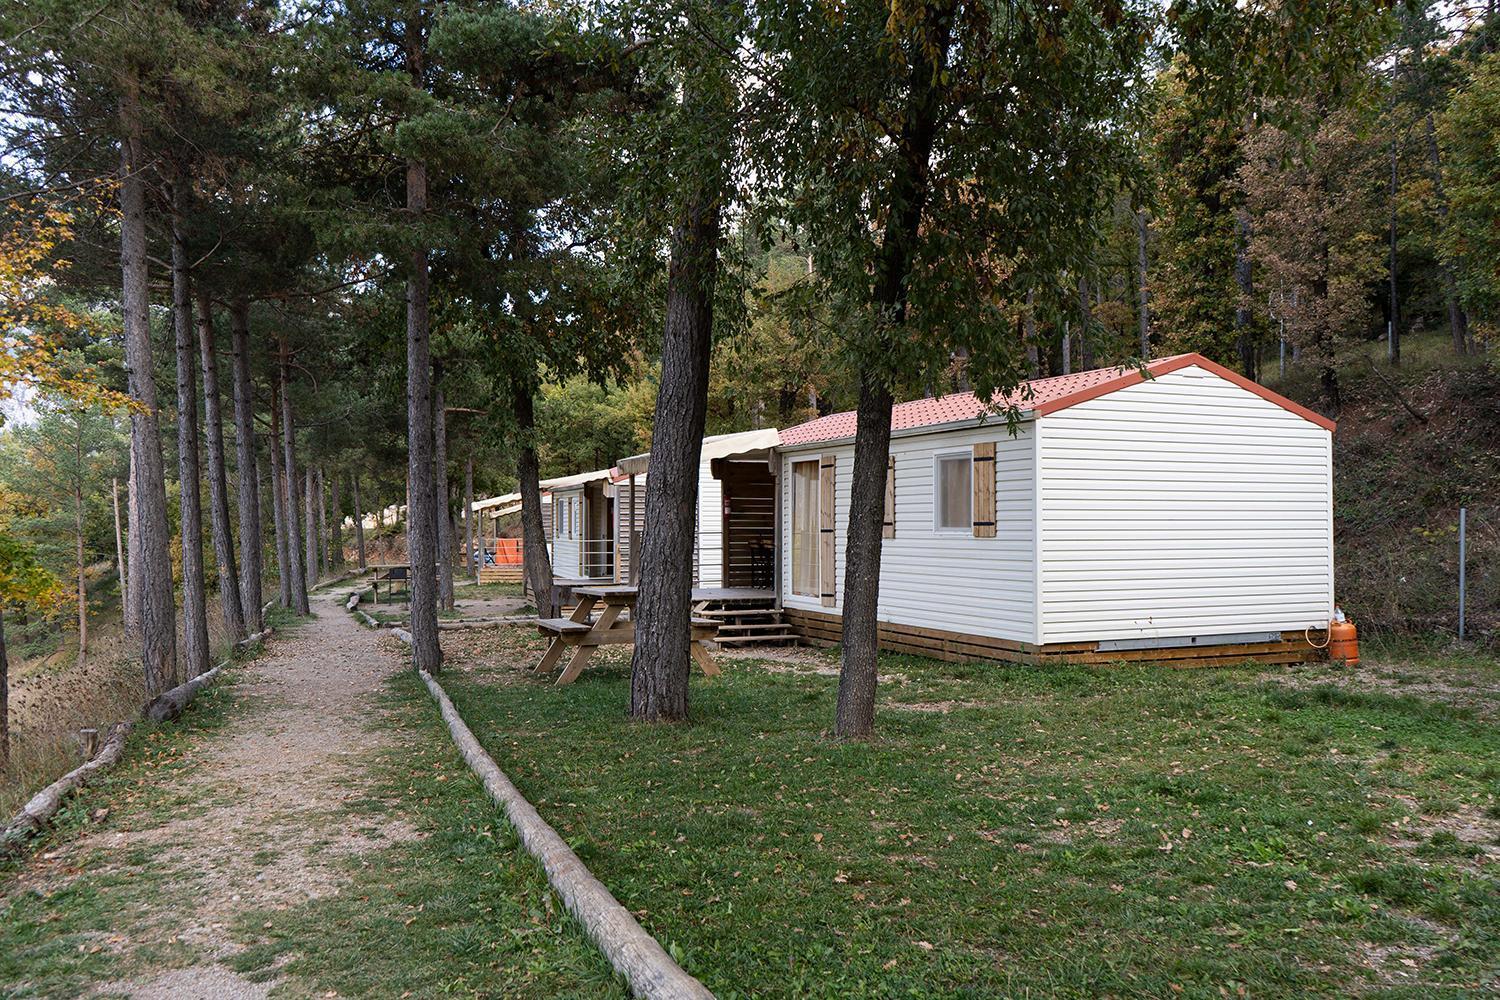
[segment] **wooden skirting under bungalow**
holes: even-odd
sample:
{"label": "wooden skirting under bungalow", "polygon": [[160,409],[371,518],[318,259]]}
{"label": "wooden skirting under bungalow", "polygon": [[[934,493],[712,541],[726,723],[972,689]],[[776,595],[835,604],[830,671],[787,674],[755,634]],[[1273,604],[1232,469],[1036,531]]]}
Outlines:
{"label": "wooden skirting under bungalow", "polygon": [[479,583],[484,584],[507,582],[512,583],[520,583],[523,579],[523,567],[518,564],[487,565],[479,570]]}
{"label": "wooden skirting under bungalow", "polygon": [[[1251,662],[1263,664],[1295,664],[1323,659],[1326,636],[1323,630],[1286,632],[1276,641],[1134,649],[1099,649],[1100,642],[1081,642],[1038,645],[1022,642],[935,629],[883,622],[879,623],[879,645],[883,650],[925,656],[952,662],[995,661],[1028,664],[1112,664],[1132,662],[1156,662],[1176,668],[1230,666]],[[814,646],[830,647],[840,644],[842,633],[841,616],[787,607],[783,611],[784,619],[803,640]]]}

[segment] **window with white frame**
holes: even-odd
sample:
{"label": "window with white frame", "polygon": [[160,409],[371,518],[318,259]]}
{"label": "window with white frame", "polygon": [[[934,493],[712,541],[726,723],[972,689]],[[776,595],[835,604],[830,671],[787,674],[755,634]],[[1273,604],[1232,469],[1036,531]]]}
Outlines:
{"label": "window with white frame", "polygon": [[972,487],[973,461],[971,451],[955,452],[936,455],[934,459],[934,509],[936,530],[970,533],[973,528],[973,492]]}

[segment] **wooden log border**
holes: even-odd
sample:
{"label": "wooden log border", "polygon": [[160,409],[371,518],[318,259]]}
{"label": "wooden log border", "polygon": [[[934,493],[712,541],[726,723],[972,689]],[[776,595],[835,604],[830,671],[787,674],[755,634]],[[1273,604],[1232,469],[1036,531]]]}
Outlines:
{"label": "wooden log border", "polygon": [[[123,754],[126,738],[136,723],[128,720],[113,724],[106,739],[95,756],[36,793],[0,833],[0,852],[14,848],[42,830],[53,818],[67,796],[85,785],[99,772],[115,765]],[[174,718],[182,712],[200,690],[216,680],[223,668],[231,662],[226,660],[208,671],[160,695],[145,706],[141,715],[149,721],[159,722]],[[233,644],[237,651],[250,647],[272,635],[274,630],[269,627]]]}
{"label": "wooden log border", "polygon": [[[492,801],[503,808],[524,849],[542,866],[548,881],[618,974],[626,980],[634,996],[655,1000],[714,1000],[714,996],[701,982],[683,970],[634,917],[588,869],[503,772],[475,738],[435,677],[424,671],[417,672],[437,704],[457,749]],[[392,633],[411,646],[413,637],[405,629],[395,628]]]}
{"label": "wooden log border", "polygon": [[0,850],[15,849],[46,826],[57,812],[68,795],[87,784],[99,772],[117,764],[123,753],[127,737],[134,724],[126,720],[114,724],[100,749],[91,759],[50,784],[34,795],[0,833]]}

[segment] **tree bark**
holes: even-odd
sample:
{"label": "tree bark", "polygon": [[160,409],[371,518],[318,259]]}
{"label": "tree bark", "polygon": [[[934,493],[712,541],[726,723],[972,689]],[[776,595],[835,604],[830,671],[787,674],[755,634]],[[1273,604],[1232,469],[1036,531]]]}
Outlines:
{"label": "tree bark", "polygon": [[1388,272],[1389,294],[1389,317],[1388,352],[1390,364],[1397,365],[1400,361],[1401,334],[1399,316],[1399,298],[1397,280],[1397,204],[1398,182],[1398,157],[1396,141],[1392,139],[1390,146],[1389,214],[1389,253]]}
{"label": "tree bark", "polygon": [[329,568],[331,573],[336,574],[343,569],[344,557],[342,524],[344,516],[341,489],[341,477],[336,473],[329,481],[331,515],[328,519],[330,532],[329,550],[330,554]]}
{"label": "tree bark", "polygon": [[120,588],[122,608],[128,608],[130,604],[128,590],[128,572],[125,561],[119,503],[118,478],[112,478],[112,502],[117,561],[117,574]]}
{"label": "tree bark", "polygon": [[[137,489],[133,443],[132,439],[127,471],[126,572],[134,568],[139,555],[135,527],[138,518],[136,497]],[[123,616],[124,629],[127,634],[138,634],[140,628],[141,610],[141,599],[137,588],[129,588],[122,596],[124,601]]]}
{"label": "tree bark", "polygon": [[1028,289],[1025,302],[1025,311],[1023,321],[1023,330],[1029,377],[1035,379],[1040,378],[1040,353],[1037,341],[1037,328],[1034,310],[1035,294],[1034,289]]}
{"label": "tree bark", "polygon": [[641,570],[631,670],[631,716],[648,721],[678,721],[688,718],[692,573],[700,463],[713,326],[713,310],[722,235],[721,208],[731,152],[712,83],[696,82],[688,85],[682,100],[687,111],[721,140],[707,173],[685,200],[672,235],[666,310],[646,504],[646,528],[641,545]]}
{"label": "tree bark", "polygon": [[0,773],[8,772],[10,751],[9,730],[9,671],[8,656],[4,628],[4,611],[3,602],[0,602]]}
{"label": "tree bark", "polygon": [[1148,271],[1148,244],[1149,228],[1144,209],[1137,209],[1135,213],[1135,222],[1137,241],[1136,275],[1138,290],[1138,322],[1140,355],[1142,360],[1149,360],[1151,356]]}
{"label": "tree bark", "polygon": [[367,567],[367,562],[365,540],[363,524],[364,510],[361,498],[358,472],[353,476],[352,485],[354,512],[354,526],[357,555],[357,563],[359,570],[364,571]]}
{"label": "tree bark", "polygon": [[435,371],[434,386],[434,479],[433,494],[436,502],[438,577],[438,595],[440,608],[450,611],[454,608],[453,533],[449,495],[445,396],[439,371]]}
{"label": "tree bark", "polygon": [[482,559],[475,559],[475,529],[473,505],[474,501],[473,488],[473,456],[471,451],[466,457],[465,469],[463,521],[464,525],[464,544],[463,563],[467,576],[472,576],[477,585],[478,567],[483,565]]}
{"label": "tree bark", "polygon": [[1237,332],[1237,346],[1243,374],[1252,381],[1257,378],[1255,345],[1252,338],[1250,305],[1253,295],[1253,274],[1249,248],[1252,232],[1248,215],[1242,208],[1236,215],[1235,275],[1239,296],[1235,312],[1235,324]]}
{"label": "tree bark", "polygon": [[1079,337],[1081,370],[1092,370],[1095,366],[1092,342],[1093,313],[1090,296],[1090,283],[1086,277],[1080,277],[1077,284],[1079,315]]}
{"label": "tree bark", "polygon": [[143,670],[147,694],[152,697],[176,683],[176,629],[164,464],[160,442],[159,413],[150,335],[144,173],[138,82],[131,76],[122,80],[122,156],[120,185],[121,231],[122,315],[130,396],[137,405],[131,411],[132,473],[134,506],[130,525],[131,569],[137,580],[131,589],[138,612],[135,618],[142,644]]}
{"label": "tree bark", "polygon": [[315,477],[314,470],[309,466],[302,471],[302,485],[304,528],[304,569],[309,589],[315,587],[319,581],[318,535],[316,513]]}
{"label": "tree bark", "polygon": [[[877,677],[878,635],[877,610],[893,394],[872,356],[862,364],[845,554],[845,576],[842,602],[843,648],[835,718],[835,734],[842,739],[861,739],[873,734]],[[877,260],[872,299],[874,312],[893,327],[889,336],[899,336],[907,314],[906,289],[930,187],[930,160],[938,126],[939,100],[936,82],[946,62],[949,40],[946,8],[929,10],[925,17],[944,22],[935,32],[939,43],[931,49],[918,45],[910,70],[910,90],[899,148],[904,151],[893,170],[885,227]]]}
{"label": "tree bark", "polygon": [[524,571],[540,615],[549,615],[553,609],[553,577],[542,518],[539,482],[539,463],[536,447],[534,401],[530,383],[519,375],[512,380],[512,405],[517,431],[517,476],[522,505],[522,526]]}
{"label": "tree bark", "polygon": [[230,516],[220,393],[218,382],[218,359],[210,298],[206,291],[200,288],[197,301],[197,325],[201,372],[203,380],[204,412],[210,492],[210,520],[218,571],[218,588],[222,613],[228,634],[235,642],[247,636]]}
{"label": "tree bark", "polygon": [[310,481],[314,482],[314,493],[316,504],[316,534],[317,542],[316,549],[318,573],[319,580],[326,574],[330,564],[327,522],[326,492],[323,472],[321,466],[309,470]]}
{"label": "tree bark", "polygon": [[303,616],[310,613],[307,589],[308,585],[303,562],[303,538],[297,508],[300,482],[295,461],[295,429],[290,394],[290,352],[284,337],[279,344],[278,374],[280,388],[283,477],[286,491],[285,522],[287,541],[287,561],[283,568],[290,570],[290,591],[293,609]]}
{"label": "tree bark", "polygon": [[[80,479],[75,481],[73,492],[74,509],[75,557],[78,627],[79,631],[77,664],[82,667],[86,662],[88,639],[86,560],[84,526],[84,498]],[[78,455],[80,475],[82,470],[82,455],[80,446]]]}
{"label": "tree bark", "polygon": [[[411,253],[407,292],[408,517],[407,521],[408,558],[411,567],[410,628],[413,638],[413,666],[433,674],[441,670],[442,654],[438,639],[437,618],[438,585],[437,580],[438,543],[436,499],[433,480],[434,439],[431,359],[430,355],[428,254],[423,248]],[[426,165],[421,160],[407,161],[407,207],[419,225],[427,203]]]}
{"label": "tree bark", "polygon": [[231,323],[234,376],[233,380],[238,480],[237,501],[240,543],[240,595],[243,626],[251,634],[263,631],[262,602],[263,554],[259,480],[254,425],[254,402],[249,335],[249,303],[241,297],[231,307]]}
{"label": "tree bark", "polygon": [[271,378],[271,411],[272,433],[268,446],[271,470],[274,528],[278,577],[279,603],[283,608],[295,609],[295,602],[292,591],[292,577],[289,536],[286,524],[287,520],[289,492],[285,480],[285,466],[279,453],[281,436],[280,376]]}
{"label": "tree bark", "polygon": [[182,563],[184,665],[188,679],[210,669],[200,482],[195,343],[188,256],[183,228],[187,202],[186,179],[179,175],[172,183],[172,315],[175,338]]}
{"label": "tree bark", "polygon": [[[1444,260],[1440,265],[1443,276],[1445,298],[1450,325],[1450,335],[1455,353],[1462,355],[1470,352],[1467,314],[1462,304],[1452,266]],[[1442,177],[1440,153],[1433,114],[1428,112],[1425,122],[1426,138],[1436,201],[1440,218],[1445,220],[1450,212]]]}

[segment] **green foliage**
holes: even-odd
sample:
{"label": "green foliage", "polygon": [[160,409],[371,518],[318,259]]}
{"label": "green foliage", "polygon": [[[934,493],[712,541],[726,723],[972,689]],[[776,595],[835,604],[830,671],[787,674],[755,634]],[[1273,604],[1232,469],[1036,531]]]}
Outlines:
{"label": "green foliage", "polygon": [[1440,133],[1448,156],[1444,171],[1452,210],[1439,242],[1443,259],[1453,268],[1466,301],[1487,324],[1500,315],[1500,280],[1493,263],[1500,255],[1500,179],[1495,172],[1495,143],[1500,130],[1500,53],[1482,56],[1441,117]]}

